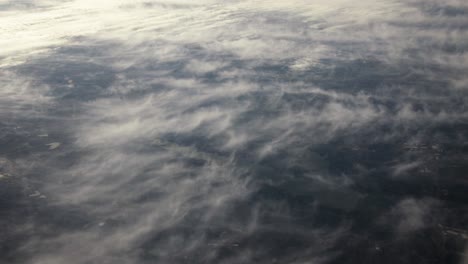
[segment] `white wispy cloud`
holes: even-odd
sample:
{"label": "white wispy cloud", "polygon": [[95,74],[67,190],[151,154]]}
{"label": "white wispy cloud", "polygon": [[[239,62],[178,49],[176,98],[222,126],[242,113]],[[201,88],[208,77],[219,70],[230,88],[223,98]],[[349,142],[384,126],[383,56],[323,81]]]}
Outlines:
{"label": "white wispy cloud", "polygon": [[[352,210],[364,195],[350,189],[355,179],[348,175],[332,175],[320,159],[309,157],[310,147],[366,131],[375,142],[406,133],[400,129],[466,121],[466,77],[462,73],[467,67],[467,16],[451,15],[451,9],[439,9],[436,1],[352,1],[348,0],[306,1],[183,1],[106,1],[77,0],[73,1],[33,1],[20,5],[0,0],[0,95],[0,117],[14,115],[17,120],[36,116],[56,118],[55,127],[42,127],[67,139],[53,154],[45,152],[20,158],[16,161],[30,172],[37,168],[48,173],[49,181],[42,187],[49,204],[61,208],[76,208],[90,216],[85,225],[37,240],[31,238],[20,251],[34,256],[30,263],[137,263],[144,253],[168,263],[203,252],[200,262],[218,261],[225,247],[236,247],[240,253],[225,259],[223,263],[251,262],[266,254],[261,247],[239,245],[241,240],[248,244],[253,233],[273,229],[263,217],[269,215],[283,219],[293,219],[291,208],[259,199],[253,207],[236,211],[267,182],[281,184],[283,180],[255,178],[259,164],[284,153],[284,171],[275,172],[293,180],[292,168],[303,170],[307,181],[301,188],[316,195],[315,208],[321,204],[339,210]],[[337,255],[334,246],[351,232],[346,223],[334,228],[292,226],[284,223],[283,235],[294,234],[311,245],[283,257],[281,263],[322,263]],[[423,229],[434,201],[404,198],[388,213],[398,220],[397,232],[404,234]],[[420,166],[420,161],[401,162],[389,169],[395,177]],[[220,237],[210,238],[211,227],[225,230]],[[466,8],[465,2],[453,0],[445,5]],[[420,135],[405,135],[407,141],[419,140]],[[183,233],[183,228],[191,228],[197,236]],[[72,160],[63,166],[56,165],[68,158]],[[337,200],[344,197],[347,201],[338,206]],[[384,124],[388,132],[378,133]],[[81,98],[86,90],[92,96]],[[319,239],[325,243],[312,243]]]}

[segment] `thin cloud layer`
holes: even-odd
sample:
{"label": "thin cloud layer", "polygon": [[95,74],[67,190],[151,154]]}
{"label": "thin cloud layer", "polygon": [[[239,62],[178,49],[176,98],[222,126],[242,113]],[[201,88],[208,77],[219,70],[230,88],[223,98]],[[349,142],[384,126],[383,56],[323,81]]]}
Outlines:
{"label": "thin cloud layer", "polygon": [[467,5],[462,1],[364,1],[357,3],[347,0],[317,1],[189,1],[36,1],[22,5],[0,1],[0,46],[0,98],[0,145],[5,150],[0,157],[0,192],[0,204],[5,216],[0,224],[10,228],[0,238],[5,263],[333,263],[369,263],[422,262],[462,263],[465,254],[466,189],[467,99]]}

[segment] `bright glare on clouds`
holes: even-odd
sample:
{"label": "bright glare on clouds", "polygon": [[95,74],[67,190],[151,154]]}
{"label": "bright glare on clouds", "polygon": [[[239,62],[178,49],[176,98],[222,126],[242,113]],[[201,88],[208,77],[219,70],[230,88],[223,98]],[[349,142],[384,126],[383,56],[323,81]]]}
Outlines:
{"label": "bright glare on clouds", "polygon": [[[13,5],[4,11],[1,18],[2,50],[0,56],[25,55],[69,43],[71,38],[78,36],[89,36],[101,38],[124,38],[128,44],[136,44],[145,39],[153,40],[160,39],[175,41],[190,41],[208,45],[214,42],[222,48],[228,48],[247,56],[257,56],[259,52],[267,52],[270,56],[274,53],[278,55],[284,54],[294,42],[286,40],[275,43],[273,48],[271,37],[297,37],[297,29],[287,24],[281,25],[268,25],[261,16],[257,19],[255,14],[259,12],[294,12],[290,15],[301,15],[300,20],[317,22],[327,27],[326,31],[345,26],[349,23],[366,23],[376,15],[381,19],[389,15],[382,11],[391,12],[393,5],[372,1],[356,4],[346,0],[338,1],[317,1],[311,4],[306,1],[275,1],[230,1],[224,4],[213,1],[199,1],[195,4],[191,1],[99,1],[79,0],[62,2],[46,1],[23,1],[25,5],[15,5],[9,2],[2,5]],[[283,52],[274,52],[268,49],[279,48],[285,44]],[[336,21],[326,21],[329,16],[337,17]],[[17,58],[11,58],[6,62],[15,63]],[[372,12],[372,8],[379,9],[379,14]],[[339,21],[346,18],[353,21]],[[35,9],[35,5],[45,7]],[[259,39],[263,35],[269,39]],[[250,19],[254,19],[254,23],[250,24]],[[277,19],[283,19],[280,15]]]}
{"label": "bright glare on clouds", "polygon": [[465,248],[466,200],[467,136],[468,4],[463,1],[366,1],[336,0],[300,1],[233,0],[229,1],[140,0],[0,1],[0,149],[0,204],[1,225],[10,227],[0,238],[1,253],[7,263],[172,263],[381,263],[414,262],[461,263]]}

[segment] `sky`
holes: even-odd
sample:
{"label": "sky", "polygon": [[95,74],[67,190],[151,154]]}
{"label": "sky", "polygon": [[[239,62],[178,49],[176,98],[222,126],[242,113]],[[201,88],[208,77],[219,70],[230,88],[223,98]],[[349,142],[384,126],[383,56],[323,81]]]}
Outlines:
{"label": "sky", "polygon": [[289,0],[202,0],[198,1],[84,0],[0,0],[0,263],[52,264],[129,263],[273,263],[298,264],[345,263],[468,263],[468,177],[468,2],[461,0],[360,0]]}

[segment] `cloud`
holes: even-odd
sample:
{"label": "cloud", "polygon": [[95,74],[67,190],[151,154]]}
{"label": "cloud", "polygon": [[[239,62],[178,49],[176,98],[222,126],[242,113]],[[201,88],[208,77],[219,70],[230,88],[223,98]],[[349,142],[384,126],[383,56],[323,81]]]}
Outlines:
{"label": "cloud", "polygon": [[[466,141],[463,128],[455,128],[455,138],[445,129],[466,123],[466,51],[464,2],[455,1],[442,5],[434,1],[313,1],[200,1],[100,1],[78,0],[63,2],[38,2],[27,10],[11,8],[0,19],[1,52],[0,115],[11,119],[4,127],[30,124],[16,132],[5,130],[3,144],[12,134],[25,136],[20,140],[26,151],[0,159],[18,167],[7,172],[24,178],[32,188],[48,196],[39,207],[33,197],[24,198],[37,214],[28,219],[30,237],[16,251],[29,258],[22,263],[151,263],[247,263],[326,263],[348,251],[339,246],[374,235],[370,227],[363,235],[356,234],[359,217],[375,219],[384,214],[395,220],[394,232],[403,236],[424,230],[430,223],[431,209],[439,205],[435,198],[418,199],[396,194],[388,195],[386,184],[400,184],[403,175],[427,164],[430,156],[435,169],[446,166],[439,153],[452,157],[446,145]],[[444,146],[439,150],[414,152],[404,148],[407,144]],[[388,199],[397,204],[388,212],[386,205],[374,210],[373,198],[377,202]],[[60,147],[51,151],[46,145],[60,141]]]}
{"label": "cloud", "polygon": [[420,201],[412,199],[407,199],[402,201],[393,209],[395,214],[399,215],[401,217],[397,226],[398,232],[403,233],[413,232],[426,227],[427,223],[427,218],[430,211],[431,205],[431,201],[426,201],[422,200]]}

